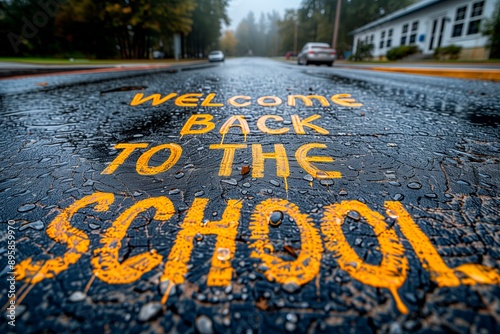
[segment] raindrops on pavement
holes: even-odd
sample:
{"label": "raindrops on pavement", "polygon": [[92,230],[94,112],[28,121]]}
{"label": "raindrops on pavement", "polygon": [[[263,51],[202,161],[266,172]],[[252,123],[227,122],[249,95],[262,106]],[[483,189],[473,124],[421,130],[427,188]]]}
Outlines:
{"label": "raindrops on pavement", "polygon": [[34,209],[35,209],[36,205],[31,203],[26,203],[28,204],[24,204],[19,207],[18,207],[17,211],[22,213],[30,211]]}
{"label": "raindrops on pavement", "polygon": [[221,247],[217,249],[217,258],[221,261],[226,261],[230,259],[231,257],[231,253],[230,249]]}
{"label": "raindrops on pavement", "polygon": [[408,183],[407,187],[414,190],[417,190],[422,188],[422,185],[418,182],[412,182]]}
{"label": "raindrops on pavement", "polygon": [[283,212],[279,211],[273,211],[269,217],[269,224],[273,226],[279,226],[281,223],[284,217],[284,216]]}

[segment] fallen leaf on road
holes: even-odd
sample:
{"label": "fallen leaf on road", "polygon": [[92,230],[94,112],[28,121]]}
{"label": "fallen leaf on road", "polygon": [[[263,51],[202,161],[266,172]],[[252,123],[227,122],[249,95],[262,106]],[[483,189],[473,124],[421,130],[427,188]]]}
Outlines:
{"label": "fallen leaf on road", "polygon": [[250,171],[250,166],[244,165],[246,166],[242,166],[241,173],[241,175],[245,175],[249,173]]}

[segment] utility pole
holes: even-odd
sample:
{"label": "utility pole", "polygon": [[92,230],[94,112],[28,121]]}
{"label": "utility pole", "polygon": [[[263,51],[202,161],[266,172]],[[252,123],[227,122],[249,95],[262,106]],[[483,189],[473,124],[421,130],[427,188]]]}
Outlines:
{"label": "utility pole", "polygon": [[295,20],[295,25],[294,42],[294,51],[295,55],[297,55],[297,51],[298,37],[298,26],[299,24],[298,19],[298,15],[296,15]]}
{"label": "utility pole", "polygon": [[337,47],[338,33],[340,17],[341,8],[341,4],[342,0],[337,0],[337,5],[335,18],[332,43],[332,48],[336,49]]}

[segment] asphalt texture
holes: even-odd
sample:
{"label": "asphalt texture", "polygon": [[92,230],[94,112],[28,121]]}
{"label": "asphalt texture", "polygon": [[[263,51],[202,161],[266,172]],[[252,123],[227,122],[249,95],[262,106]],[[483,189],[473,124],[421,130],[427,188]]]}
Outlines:
{"label": "asphalt texture", "polygon": [[[1,332],[36,333],[140,333],[407,333],[500,333],[500,131],[500,83],[310,66],[306,67],[259,58],[245,58],[197,67],[164,71],[105,73],[29,77],[0,81],[0,149],[3,157],[0,163],[1,291]],[[99,211],[95,205],[82,206],[68,221],[85,235],[89,245],[73,263],[50,270],[34,285],[27,274],[15,283],[15,328],[8,324],[9,284],[8,240],[15,240],[15,272],[26,259],[44,262],[69,252],[58,221],[75,202],[98,193],[113,194],[114,201]],[[151,269],[144,270],[130,283],[109,283],[95,267],[105,243],[118,228],[119,215],[145,199],[166,197],[175,209],[160,219],[157,206],[136,213],[118,244],[120,263],[144,253],[162,255],[162,260]],[[134,106],[130,105],[137,93],[152,94],[215,94],[212,102],[223,106],[177,106],[174,98],[153,107],[150,101]],[[207,221],[224,221],[229,202],[238,207],[237,231],[234,237],[223,234],[233,228],[232,221],[219,236],[203,232]],[[174,278],[165,280],[166,262],[177,263],[184,254],[172,250],[183,241],[193,245],[185,276],[171,269],[171,277],[184,277],[184,282],[173,285]],[[338,171],[341,177],[326,178],[324,172],[311,176],[304,168],[304,157],[299,157],[300,148],[313,143],[318,144],[306,155],[330,157],[333,161],[308,161],[322,171]],[[153,147],[175,143],[183,152],[166,171],[154,173],[154,166],[163,166],[173,146],[151,155],[141,173],[141,157]],[[256,174],[259,146],[264,153],[275,152],[280,144],[286,152],[289,173],[281,172],[273,158],[264,159],[262,176]],[[203,134],[181,133],[189,119],[197,114],[213,116],[214,129]],[[216,286],[207,282],[214,258],[232,268],[228,284]],[[235,150],[229,177],[221,174],[222,149],[214,148],[220,144],[248,145]],[[330,101],[327,108],[315,101],[311,107],[298,100],[294,107],[287,104],[288,95],[319,95]],[[103,173],[123,150],[117,144],[145,144],[131,153],[112,173]],[[243,115],[250,132],[244,137],[242,128],[233,125],[223,137],[220,132],[222,125],[235,115]],[[292,114],[303,120],[317,114],[318,118],[310,122],[329,133],[303,125],[304,134],[298,134]],[[342,219],[327,222],[326,215],[342,203],[351,203]],[[268,118],[266,124],[270,130],[289,128],[282,134],[264,133],[258,125],[263,115],[279,115],[283,120]],[[188,215],[195,201],[208,201],[200,222]],[[332,102],[331,95],[346,94],[363,106],[347,106]],[[298,274],[285,265],[272,278],[270,273],[280,260],[306,267]],[[259,106],[259,97],[278,96],[284,103],[276,106]],[[395,267],[379,275],[365,268],[383,266],[392,255]],[[234,96],[249,96],[250,106],[236,107],[227,101]],[[387,208],[386,203],[398,203],[411,218],[404,219]],[[179,241],[190,222],[197,234]],[[437,275],[446,271],[455,278],[440,280]],[[270,217],[260,227],[258,219],[262,215]],[[384,247],[389,232],[392,251]],[[425,238],[428,242],[423,252],[418,246]],[[257,244],[267,238],[263,253]],[[382,216],[373,224],[374,212]],[[417,228],[408,229],[410,219]]]}

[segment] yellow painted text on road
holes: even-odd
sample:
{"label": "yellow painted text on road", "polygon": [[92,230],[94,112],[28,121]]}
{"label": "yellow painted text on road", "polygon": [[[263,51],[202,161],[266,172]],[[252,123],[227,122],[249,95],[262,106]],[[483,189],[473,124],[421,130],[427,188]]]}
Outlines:
{"label": "yellow painted text on road", "polygon": [[[209,93],[206,97],[201,93],[190,93],[179,95],[176,93],[170,93],[164,96],[158,92],[147,96],[143,93],[137,93],[129,104],[132,106],[137,106],[145,104],[150,100],[152,106],[160,105],[172,100],[176,106],[183,107],[196,107],[200,106],[207,107],[221,107],[225,106],[224,101],[219,100],[216,93]],[[335,105],[346,107],[360,107],[364,105],[357,101],[349,94],[333,94],[329,98],[319,95],[289,95],[286,100],[286,105],[293,107],[299,106],[311,107],[316,106],[329,107],[331,102]],[[258,105],[265,107],[276,107],[283,104],[283,99],[277,96],[270,95],[258,97],[254,99],[252,97],[244,95],[231,96],[227,101],[227,104],[234,107],[247,107],[252,105],[253,101]]]}
{"label": "yellow painted text on road", "polygon": [[[281,199],[269,199],[263,201],[255,207],[249,227],[251,236],[248,242],[252,251],[251,256],[262,261],[265,277],[278,283],[304,285],[320,274],[319,268],[323,257],[331,257],[337,261],[340,268],[362,283],[378,288],[387,288],[394,296],[397,308],[403,313],[408,312],[397,291],[405,281],[409,271],[417,269],[409,268],[405,249],[397,232],[385,222],[384,216],[358,201],[346,201],[326,206],[320,228],[316,227],[314,221],[291,202]],[[187,212],[167,259],[161,280],[174,284],[182,284],[189,270],[188,265],[196,241],[207,235],[215,235],[217,239],[207,280],[208,286],[225,286],[230,284],[234,274],[232,263],[237,253],[236,241],[243,201],[239,200],[229,200],[220,221],[204,219],[209,199],[196,198]],[[132,283],[140,279],[142,275],[160,264],[162,257],[154,248],[119,263],[118,252],[130,226],[140,213],[152,208],[156,211],[152,219],[166,223],[176,210],[166,196],[139,201],[119,215],[104,234],[99,244],[95,244],[91,261],[96,277],[110,284]],[[48,225],[47,236],[67,248],[63,255],[53,256],[47,260],[24,259],[15,268],[16,278],[33,284],[52,278],[66,270],[88,252],[91,245],[87,233],[72,226],[71,221],[74,214],[84,207],[94,204],[94,211],[101,212],[108,211],[114,200],[114,194],[97,192],[76,201],[64,210]],[[459,285],[500,284],[500,275],[497,270],[480,264],[464,263],[451,269],[441,257],[426,235],[417,226],[409,214],[399,202],[385,202],[388,216],[396,220],[402,234],[410,243],[424,269],[431,273],[430,278],[439,286],[453,287]],[[379,242],[382,261],[378,266],[366,263],[357,254],[345,237],[342,226],[349,211],[356,211],[373,230]],[[296,260],[285,261],[277,256],[268,236],[270,215],[278,209],[291,217],[297,225],[301,243],[301,249]]]}

